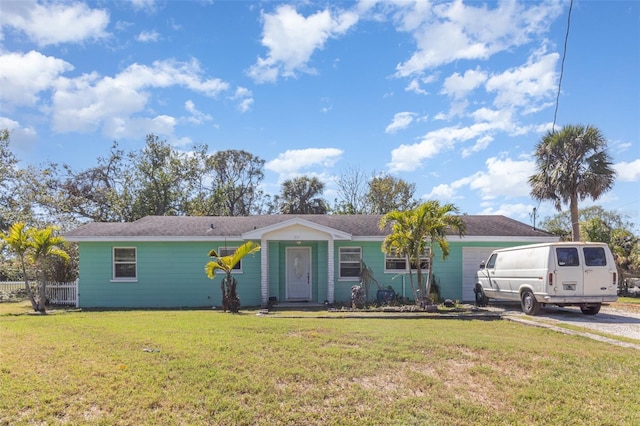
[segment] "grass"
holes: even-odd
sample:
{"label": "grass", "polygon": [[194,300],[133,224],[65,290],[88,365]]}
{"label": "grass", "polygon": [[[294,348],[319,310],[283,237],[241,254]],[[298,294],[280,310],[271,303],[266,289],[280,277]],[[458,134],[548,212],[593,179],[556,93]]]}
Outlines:
{"label": "grass", "polygon": [[176,424],[247,424],[346,424],[370,425],[389,424],[571,424],[630,425],[640,423],[640,358],[637,351],[505,321],[353,318],[294,318],[245,312],[235,315],[212,311],[181,311],[57,312],[47,316],[29,315],[20,304],[0,304],[0,424]]}

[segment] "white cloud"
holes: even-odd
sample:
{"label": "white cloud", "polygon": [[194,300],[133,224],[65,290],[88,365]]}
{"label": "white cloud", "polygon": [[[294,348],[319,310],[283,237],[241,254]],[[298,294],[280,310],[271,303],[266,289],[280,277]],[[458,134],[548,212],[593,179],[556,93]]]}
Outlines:
{"label": "white cloud", "polygon": [[236,90],[234,94],[231,98],[233,100],[238,101],[237,108],[242,113],[249,111],[254,101],[253,97],[253,93],[248,89],[244,87],[239,86]]}
{"label": "white cloud", "polygon": [[469,187],[480,192],[483,200],[490,200],[500,196],[511,198],[529,196],[530,192],[530,187],[528,181],[529,177],[535,173],[535,162],[528,160],[514,160],[509,158],[497,157],[493,157],[486,160],[486,171],[477,172],[469,183]]}
{"label": "white cloud", "polygon": [[339,160],[343,153],[342,150],[335,148],[306,148],[308,149],[290,150],[280,154],[277,158],[266,163],[265,168],[271,171],[282,174],[292,174],[304,169],[314,166],[331,167]]}
{"label": "white cloud", "polygon": [[632,182],[636,182],[640,180],[640,159],[637,159],[631,162],[621,162],[614,165],[613,167],[617,173],[617,179],[621,181]]}
{"label": "white cloud", "polygon": [[531,204],[515,203],[517,204],[502,203],[497,208],[490,204],[485,206],[485,208],[478,214],[489,215],[503,215],[512,218],[520,219],[523,223],[529,223],[530,216],[535,206]]}
{"label": "white cloud", "polygon": [[156,1],[154,0],[130,0],[132,5],[135,10],[144,10],[148,12],[154,12],[156,9]]}
{"label": "white cloud", "polygon": [[88,40],[95,40],[107,37],[106,28],[109,22],[109,15],[106,10],[89,8],[85,3],[77,2],[66,3],[58,2],[52,2],[42,3],[31,0],[2,2],[2,15],[1,28],[10,27],[24,33],[34,42],[40,46],[56,45],[62,43],[78,43]]}
{"label": "white cloud", "polygon": [[295,77],[297,72],[314,73],[315,71],[308,64],[313,53],[318,49],[322,49],[328,39],[337,37],[342,35],[357,22],[358,16],[352,12],[340,12],[334,15],[327,9],[306,17],[298,13],[292,5],[283,5],[278,7],[273,14],[263,13],[264,28],[261,43],[268,49],[267,56],[258,58],[256,63],[248,69],[248,74],[257,82],[274,82],[281,75],[285,77]]}
{"label": "white cloud", "polygon": [[417,45],[417,51],[406,61],[396,66],[397,76],[404,77],[421,73],[425,70],[430,69],[462,59],[478,59],[485,60],[494,54],[512,47],[522,45],[530,41],[533,35],[541,34],[547,31],[551,22],[563,11],[563,4],[558,1],[550,1],[528,7],[529,3],[499,2],[497,7],[490,9],[484,4],[477,6],[464,3],[460,0],[434,5],[423,1],[419,8],[416,3],[395,3],[401,10],[395,15],[398,30],[411,33]]}
{"label": "white cloud", "polygon": [[540,55],[534,54],[525,65],[504,72],[490,77],[486,84],[486,91],[498,93],[493,104],[498,107],[527,106],[531,103],[553,97],[557,89],[556,78],[556,65],[559,58],[558,53]]}
{"label": "white cloud", "polygon": [[85,74],[76,78],[59,78],[53,98],[53,129],[58,132],[88,132],[102,128],[105,135],[111,137],[131,133],[122,129],[129,125],[134,128],[141,122],[150,125],[154,128],[165,129],[172,127],[174,123],[163,115],[153,118],[131,118],[135,114],[144,112],[151,95],[150,89],[182,86],[193,91],[212,97],[229,88],[228,84],[218,79],[204,79],[197,61],[180,62],[170,61],[155,61],[151,66],[133,64],[114,77],[101,77],[97,73]]}
{"label": "white cloud", "polygon": [[462,158],[466,158],[473,154],[473,153],[481,151],[487,148],[494,139],[491,135],[486,135],[481,137],[480,137],[472,147],[463,149],[462,152]]}
{"label": "white cloud", "polygon": [[487,78],[487,74],[479,69],[467,70],[462,76],[457,72],[445,79],[443,86],[442,93],[450,96],[456,99],[462,99],[469,93],[484,83]]}
{"label": "white cloud", "polygon": [[502,126],[500,123],[488,123],[484,122],[465,127],[446,127],[427,133],[420,142],[413,144],[403,144],[391,151],[392,159],[387,165],[391,172],[408,171],[412,171],[418,168],[425,159],[432,157],[446,149],[451,149],[455,144],[484,136],[489,132],[494,131]]}
{"label": "white cloud", "polygon": [[153,30],[151,31],[143,31],[137,35],[136,40],[143,43],[156,42],[160,39],[160,35],[157,31]]}
{"label": "white cloud", "polygon": [[32,127],[24,127],[18,122],[7,117],[0,116],[0,129],[7,129],[10,133],[11,145],[18,148],[24,148],[35,143],[37,139],[37,131]]}
{"label": "white cloud", "polygon": [[417,114],[410,112],[401,112],[395,114],[393,119],[391,123],[386,127],[385,132],[388,133],[394,133],[400,130],[406,129],[413,121]]}
{"label": "white cloud", "polygon": [[38,103],[40,93],[52,88],[60,74],[74,69],[72,65],[60,59],[44,55],[35,51],[31,51],[25,54],[17,53],[11,53],[0,55],[0,88],[0,101],[5,109],[14,106],[34,106]]}
{"label": "white cloud", "polygon": [[206,121],[210,121],[213,119],[211,115],[202,112],[198,110],[195,106],[194,102],[188,99],[185,103],[185,109],[192,115],[186,118],[190,123],[198,125]]}

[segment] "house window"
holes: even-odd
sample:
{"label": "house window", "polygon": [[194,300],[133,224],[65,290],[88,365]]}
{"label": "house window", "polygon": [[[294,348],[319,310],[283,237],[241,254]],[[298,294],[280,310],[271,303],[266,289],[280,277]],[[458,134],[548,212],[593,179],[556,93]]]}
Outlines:
{"label": "house window", "polygon": [[360,266],[362,257],[361,248],[359,247],[341,247],[339,250],[339,273],[340,278],[353,279],[358,279],[360,275]]}
{"label": "house window", "polygon": [[113,280],[122,281],[135,281],[137,278],[137,255],[135,247],[113,247]]}
{"label": "house window", "polygon": [[[239,247],[219,247],[218,253],[220,257],[229,256],[233,255],[237,249]],[[232,268],[232,272],[241,272],[242,270],[242,260],[241,260]]]}
{"label": "house window", "polygon": [[[389,254],[385,254],[385,271],[390,272],[408,272],[407,261],[405,257],[401,257],[394,255]],[[420,264],[421,270],[429,270],[429,249],[427,246],[420,257]],[[412,270],[416,270],[418,265],[412,264]]]}

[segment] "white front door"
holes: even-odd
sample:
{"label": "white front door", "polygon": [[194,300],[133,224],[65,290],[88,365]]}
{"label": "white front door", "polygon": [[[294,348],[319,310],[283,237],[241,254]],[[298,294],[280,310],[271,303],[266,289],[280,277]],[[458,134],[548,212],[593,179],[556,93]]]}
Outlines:
{"label": "white front door", "polygon": [[311,300],[311,291],[312,287],[311,276],[311,247],[288,247],[286,254],[286,300],[308,301]]}

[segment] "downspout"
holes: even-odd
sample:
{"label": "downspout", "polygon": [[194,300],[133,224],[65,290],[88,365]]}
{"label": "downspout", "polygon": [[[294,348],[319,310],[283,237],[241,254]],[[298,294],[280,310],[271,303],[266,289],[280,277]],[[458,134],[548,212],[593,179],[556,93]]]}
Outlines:
{"label": "downspout", "polygon": [[262,237],[261,242],[261,251],[260,249],[261,257],[261,306],[263,309],[268,307],[268,303],[269,297],[268,292],[269,288],[268,273],[268,240]]}

